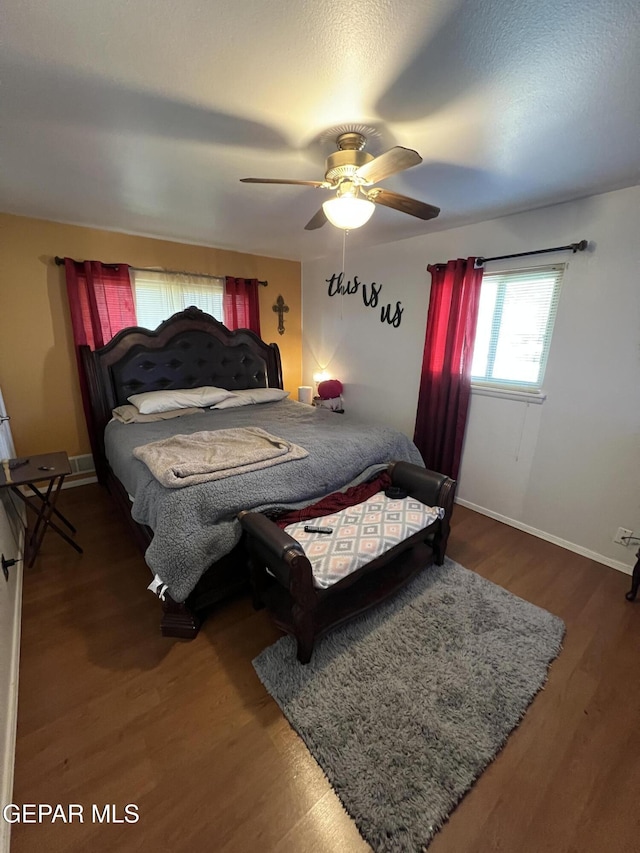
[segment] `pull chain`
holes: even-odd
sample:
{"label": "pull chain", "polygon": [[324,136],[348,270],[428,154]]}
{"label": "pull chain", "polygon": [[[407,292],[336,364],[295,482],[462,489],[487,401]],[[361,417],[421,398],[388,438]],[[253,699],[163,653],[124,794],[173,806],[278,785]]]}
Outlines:
{"label": "pull chain", "polygon": [[346,253],[346,242],[348,230],[344,229],[343,232],[342,264],[342,288],[340,304],[340,316],[341,322],[343,319],[344,287],[344,283],[346,280],[346,265],[345,261]]}

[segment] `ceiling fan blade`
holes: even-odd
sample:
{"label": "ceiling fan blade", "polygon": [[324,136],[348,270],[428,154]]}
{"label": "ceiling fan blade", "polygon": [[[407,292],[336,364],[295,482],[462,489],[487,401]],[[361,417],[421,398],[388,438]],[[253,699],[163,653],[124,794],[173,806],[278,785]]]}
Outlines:
{"label": "ceiling fan blade", "polygon": [[305,226],[305,230],[313,230],[317,229],[321,227],[328,221],[326,216],[322,207],[321,207],[312,218]]}
{"label": "ceiling fan blade", "polygon": [[374,184],[396,173],[416,165],[422,162],[422,158],[416,151],[399,146],[390,149],[362,166],[356,171],[355,175],[363,180],[368,184]]}
{"label": "ceiling fan blade", "polygon": [[400,211],[424,220],[429,220],[437,217],[440,212],[440,208],[425,203],[397,193],[382,189],[376,189],[367,196],[374,202]]}
{"label": "ceiling fan blade", "polygon": [[240,182],[252,183],[275,184],[300,185],[316,187],[317,188],[329,188],[331,185],[323,181],[311,181],[295,180],[281,179],[259,178],[241,178]]}

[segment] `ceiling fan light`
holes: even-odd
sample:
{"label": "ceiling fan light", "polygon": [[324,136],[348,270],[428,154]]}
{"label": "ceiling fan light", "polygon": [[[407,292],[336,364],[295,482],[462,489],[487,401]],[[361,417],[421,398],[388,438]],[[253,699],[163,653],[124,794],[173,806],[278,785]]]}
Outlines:
{"label": "ceiling fan light", "polygon": [[325,201],[322,206],[327,219],[336,227],[346,230],[351,230],[363,226],[371,217],[375,208],[375,204],[367,199],[348,196],[342,196]]}

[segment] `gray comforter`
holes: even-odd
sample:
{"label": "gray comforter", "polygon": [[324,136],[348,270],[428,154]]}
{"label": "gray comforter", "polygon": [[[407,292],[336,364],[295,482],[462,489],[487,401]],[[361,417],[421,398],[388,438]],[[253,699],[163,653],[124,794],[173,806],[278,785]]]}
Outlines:
{"label": "gray comforter", "polygon": [[[154,536],[145,556],[148,566],[168,585],[171,596],[177,601],[184,601],[208,566],[231,551],[240,539],[240,525],[235,515],[242,509],[283,509],[305,506],[330,493],[364,481],[397,458],[423,465],[419,451],[405,435],[391,428],[367,425],[351,417],[286,400],[277,402],[220,410],[147,424],[124,424],[114,421],[108,424],[105,434],[106,453],[112,469],[133,499],[132,517],[153,529]],[[179,489],[167,489],[156,480],[143,462],[133,457],[133,448],[173,435],[257,425],[273,434],[298,444],[309,452],[309,456],[269,468]]]}

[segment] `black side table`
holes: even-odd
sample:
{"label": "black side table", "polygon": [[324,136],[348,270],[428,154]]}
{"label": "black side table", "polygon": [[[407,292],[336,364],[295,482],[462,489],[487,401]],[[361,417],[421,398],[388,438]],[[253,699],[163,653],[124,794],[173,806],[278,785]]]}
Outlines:
{"label": "black side table", "polygon": [[[55,515],[74,535],[77,529],[55,508],[60,490],[66,476],[71,473],[70,463],[65,451],[38,455],[23,459],[3,460],[0,464],[0,489],[8,488],[22,500],[26,506],[35,516],[33,527],[29,529],[28,518],[25,534],[25,562],[28,567],[33,566],[46,532],[49,527],[65,540],[79,553],[83,553],[82,549],[51,517]],[[38,488],[37,483],[46,483],[46,487]],[[21,487],[28,489],[31,494],[25,494]]]}

